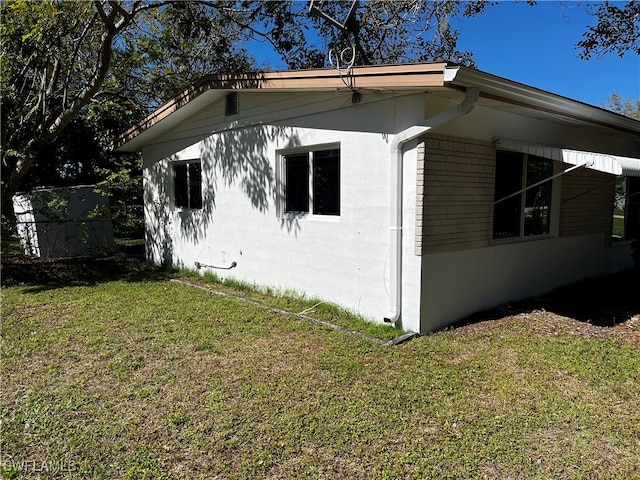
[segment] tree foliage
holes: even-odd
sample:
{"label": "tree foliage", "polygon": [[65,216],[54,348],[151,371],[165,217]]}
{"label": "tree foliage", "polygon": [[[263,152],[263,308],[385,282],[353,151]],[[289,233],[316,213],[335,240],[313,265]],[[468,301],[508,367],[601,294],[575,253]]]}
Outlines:
{"label": "tree foliage", "polygon": [[431,2],[412,0],[382,0],[367,2],[353,17],[347,18],[354,1],[346,0],[331,2],[316,2],[325,14],[339,23],[345,23],[345,31],[340,32],[334,24],[316,16],[313,23],[321,38],[326,39],[326,48],[340,51],[353,45],[356,49],[356,64],[371,64],[400,63],[411,61],[448,60],[469,66],[474,66],[471,52],[457,50],[459,32],[452,25],[452,19],[473,16],[483,12],[492,2],[484,1],[462,2],[450,0]]}
{"label": "tree foliage", "polygon": [[640,121],[640,98],[622,97],[616,93],[612,93],[603,106],[607,109],[614,112]]}
{"label": "tree foliage", "polygon": [[128,113],[128,122],[136,120],[145,112],[145,107],[155,105],[205,72],[246,70],[248,65],[243,54],[234,50],[237,38],[223,27],[229,16],[221,6],[215,11],[224,12],[224,18],[197,11],[198,4],[188,2],[168,3],[134,1],[130,2],[105,1],[87,2],[48,1],[36,2],[18,0],[5,3],[2,8],[2,52],[0,86],[3,92],[2,105],[2,151],[3,179],[8,179],[7,189],[11,192],[19,188],[28,171],[39,158],[51,153],[69,125],[81,128],[91,114],[92,104],[111,103]]}
{"label": "tree foliage", "polygon": [[591,14],[595,16],[597,22],[595,26],[589,26],[582,39],[577,45],[582,50],[581,57],[586,60],[594,56],[599,57],[609,54],[615,54],[622,57],[626,54],[640,54],[640,2],[632,0],[626,2],[612,1],[607,1],[590,4],[588,8]]}

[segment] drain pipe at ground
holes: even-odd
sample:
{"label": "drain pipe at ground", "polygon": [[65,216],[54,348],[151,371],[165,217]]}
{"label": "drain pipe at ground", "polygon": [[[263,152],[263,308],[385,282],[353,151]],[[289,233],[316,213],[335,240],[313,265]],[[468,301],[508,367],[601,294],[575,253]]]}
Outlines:
{"label": "drain pipe at ground", "polygon": [[467,114],[474,108],[479,96],[478,88],[470,87],[466,89],[464,100],[459,104],[438,114],[431,117],[420,124],[408,128],[395,135],[390,148],[391,157],[390,186],[391,193],[390,198],[390,280],[391,286],[390,304],[391,312],[389,316],[384,318],[384,322],[391,323],[396,326],[401,317],[402,301],[402,232],[403,224],[402,220],[403,180],[403,154],[402,149],[404,144],[416,138],[430,130],[460,116]]}

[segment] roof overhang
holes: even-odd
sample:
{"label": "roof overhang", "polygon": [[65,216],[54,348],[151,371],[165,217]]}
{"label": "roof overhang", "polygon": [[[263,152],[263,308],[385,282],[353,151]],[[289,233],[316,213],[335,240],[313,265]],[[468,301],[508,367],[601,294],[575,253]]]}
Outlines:
{"label": "roof overhang", "polygon": [[480,89],[480,96],[483,98],[548,113],[557,117],[562,117],[586,124],[604,126],[624,133],[640,136],[640,121],[597,107],[517,82],[480,71],[458,66],[450,66],[446,68],[447,87],[460,88],[475,87]]}
{"label": "roof overhang", "polygon": [[115,141],[115,149],[119,151],[140,151],[143,146],[154,142],[176,125],[206,108],[231,91],[266,92],[327,92],[343,90],[408,91],[436,93],[442,95],[464,91],[470,87],[479,89],[481,99],[487,104],[500,109],[512,109],[517,113],[525,115],[538,115],[545,119],[580,125],[605,131],[617,136],[635,139],[640,137],[640,122],[606,110],[490,74],[445,62],[396,65],[360,66],[354,67],[348,76],[335,69],[294,70],[236,75],[224,75],[206,76],[193,86],[160,107],[141,122],[119,136]]}
{"label": "roof overhang", "polygon": [[619,176],[636,176],[640,177],[640,159],[592,152],[572,150],[539,145],[532,145],[511,140],[504,140],[500,139],[497,142],[498,147],[507,150],[516,151],[550,159],[573,165],[580,166]]}
{"label": "roof overhang", "polygon": [[447,62],[428,63],[396,65],[359,66],[353,68],[349,75],[344,75],[336,69],[293,70],[235,75],[210,75],[204,77],[194,85],[160,107],[138,124],[125,132],[115,140],[115,149],[119,151],[137,151],[150,139],[157,136],[159,129],[163,131],[201,110],[230,91],[241,91],[317,92],[350,89],[403,90],[422,90],[433,87],[444,87],[445,81]]}

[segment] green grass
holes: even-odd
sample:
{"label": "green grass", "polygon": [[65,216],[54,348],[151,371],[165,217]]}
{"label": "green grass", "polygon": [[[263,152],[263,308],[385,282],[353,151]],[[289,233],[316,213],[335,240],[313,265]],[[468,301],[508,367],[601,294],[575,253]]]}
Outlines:
{"label": "green grass", "polygon": [[14,286],[2,290],[2,438],[0,458],[5,478],[176,479],[321,478],[332,479],[454,478],[599,479],[640,478],[640,409],[640,353],[637,347],[617,342],[538,334],[520,323],[501,322],[494,327],[460,335],[455,331],[439,332],[396,347],[384,347],[365,339],[273,313],[269,310],[173,282],[131,280],[72,286]]}
{"label": "green grass", "polygon": [[237,280],[232,277],[222,278],[212,272],[208,271],[201,275],[195,270],[184,268],[176,272],[176,277],[198,285],[205,286],[213,290],[238,296],[272,307],[304,315],[334,324],[382,340],[388,341],[405,333],[402,329],[393,327],[392,325],[373,322],[364,317],[325,300],[313,297],[309,298],[304,294],[292,290],[282,291],[269,287],[261,286]]}
{"label": "green grass", "polygon": [[[613,217],[613,227],[612,234],[614,238],[624,238],[625,231],[624,230],[624,217],[621,215],[618,215]],[[621,211],[622,215],[624,212]]]}

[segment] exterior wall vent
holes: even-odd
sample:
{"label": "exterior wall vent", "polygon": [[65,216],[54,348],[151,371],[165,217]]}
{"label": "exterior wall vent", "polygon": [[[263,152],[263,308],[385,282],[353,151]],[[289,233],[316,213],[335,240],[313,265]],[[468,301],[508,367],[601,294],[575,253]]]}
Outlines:
{"label": "exterior wall vent", "polygon": [[225,116],[230,116],[238,114],[238,96],[237,92],[233,92],[225,95]]}

